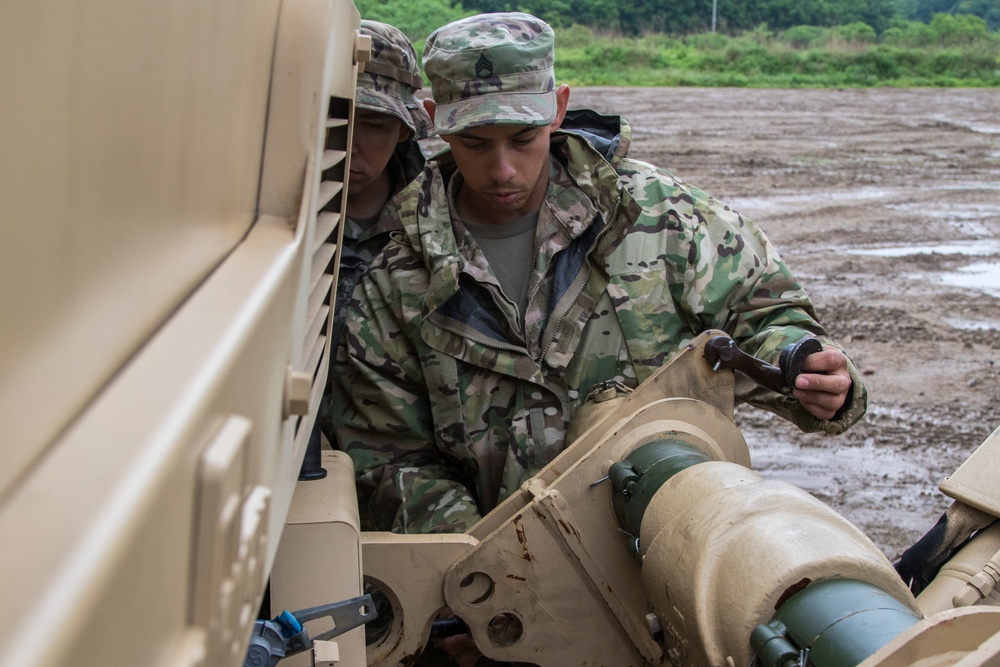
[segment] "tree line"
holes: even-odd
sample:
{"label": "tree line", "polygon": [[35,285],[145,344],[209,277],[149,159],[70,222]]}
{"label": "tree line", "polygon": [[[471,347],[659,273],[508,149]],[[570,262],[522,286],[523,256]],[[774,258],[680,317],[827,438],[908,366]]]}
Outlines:
{"label": "tree line", "polygon": [[618,34],[628,36],[653,33],[676,35],[702,33],[711,30],[714,5],[716,30],[732,35],[764,26],[775,32],[799,26],[829,27],[856,24],[868,25],[878,36],[893,28],[900,29],[908,22],[929,23],[936,14],[966,15],[980,18],[989,30],[1000,30],[1000,2],[996,0],[630,0],[624,3],[617,0],[392,0],[354,0],[363,17],[384,21],[399,27],[413,39],[422,39],[434,29],[452,20],[479,12],[525,11],[542,18],[558,29],[581,24],[600,34]]}

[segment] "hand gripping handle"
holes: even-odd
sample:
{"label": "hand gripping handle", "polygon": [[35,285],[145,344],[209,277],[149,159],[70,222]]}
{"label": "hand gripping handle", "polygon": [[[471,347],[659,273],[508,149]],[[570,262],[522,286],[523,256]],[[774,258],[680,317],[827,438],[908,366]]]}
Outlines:
{"label": "hand gripping handle", "polygon": [[779,355],[779,366],[771,365],[740,350],[732,339],[726,336],[715,336],[706,343],[705,354],[708,361],[716,371],[721,368],[729,368],[738,371],[764,387],[783,394],[790,394],[794,386],[795,378],[803,372],[803,364],[806,357],[823,349],[821,342],[813,337],[804,338],[784,348]]}

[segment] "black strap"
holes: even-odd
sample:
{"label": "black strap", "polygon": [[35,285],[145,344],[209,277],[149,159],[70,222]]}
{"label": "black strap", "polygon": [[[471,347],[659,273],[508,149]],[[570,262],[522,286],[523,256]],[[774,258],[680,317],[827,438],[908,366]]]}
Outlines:
{"label": "black strap", "polygon": [[407,70],[383,63],[370,61],[365,63],[364,71],[387,77],[410,86],[416,89],[422,88],[423,81],[421,77],[413,74]]}

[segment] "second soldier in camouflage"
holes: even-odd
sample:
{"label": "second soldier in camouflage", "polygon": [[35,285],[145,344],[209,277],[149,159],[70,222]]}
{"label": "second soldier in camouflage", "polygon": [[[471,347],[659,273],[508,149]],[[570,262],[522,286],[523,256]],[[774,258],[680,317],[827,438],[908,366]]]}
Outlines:
{"label": "second soldier in camouflage", "polygon": [[794,398],[746,385],[737,398],[778,413],[809,431],[843,432],[866,410],[866,393],[854,365],[819,324],[807,296],[759,228],[726,205],[657,167],[628,158],[630,131],[626,121],[588,111],[567,111],[569,87],[554,85],[552,29],[534,16],[514,13],[474,16],[445,26],[428,37],[423,64],[433,86],[435,127],[452,149],[428,163],[421,175],[391,202],[387,211],[402,229],[377,258],[353,295],[338,359],[335,425],[339,443],[355,461],[364,526],[401,532],[453,532],[467,529],[562,451],[568,423],[596,384],[613,379],[635,387],[702,331],[721,328],[744,350],[774,364],[782,348],[808,335],[818,336],[825,349],[809,357]]}

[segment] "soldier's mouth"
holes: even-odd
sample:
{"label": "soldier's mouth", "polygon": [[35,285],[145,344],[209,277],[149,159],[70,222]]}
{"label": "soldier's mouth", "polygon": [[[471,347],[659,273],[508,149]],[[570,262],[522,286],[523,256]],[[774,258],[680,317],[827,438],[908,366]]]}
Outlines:
{"label": "soldier's mouth", "polygon": [[511,203],[517,200],[521,195],[521,191],[509,191],[507,192],[490,192],[488,196],[498,203]]}

